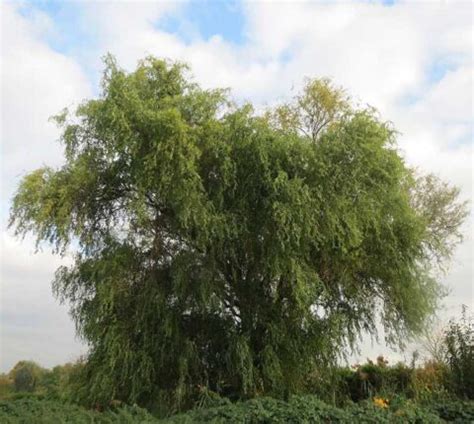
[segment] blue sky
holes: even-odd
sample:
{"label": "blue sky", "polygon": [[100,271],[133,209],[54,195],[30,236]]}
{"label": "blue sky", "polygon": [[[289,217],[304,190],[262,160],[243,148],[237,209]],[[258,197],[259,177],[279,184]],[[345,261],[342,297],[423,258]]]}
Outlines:
{"label": "blue sky", "polygon": [[[155,24],[157,28],[177,36],[184,42],[189,42],[197,36],[205,40],[218,35],[227,41],[238,45],[245,43],[245,17],[242,10],[242,4],[237,1],[201,0],[199,1],[184,1],[177,4],[173,13],[168,13]],[[30,16],[36,10],[42,11],[53,20],[57,33],[46,37],[47,43],[60,53],[73,54],[82,49],[94,47],[95,36],[93,30],[86,25],[80,1],[55,1],[44,0],[40,1],[26,1],[20,12],[26,17]]]}
{"label": "blue sky", "polygon": [[[40,1],[2,2],[2,179],[1,203],[2,241],[0,331],[1,342],[0,371],[9,369],[18,359],[34,358],[47,367],[73,359],[86,348],[74,337],[74,330],[65,306],[60,306],[51,295],[50,284],[55,268],[69,259],[54,257],[47,248],[35,255],[32,240],[19,240],[5,227],[11,196],[22,174],[43,165],[59,166],[63,159],[61,146],[57,143],[58,131],[47,119],[66,106],[73,107],[84,99],[98,95],[102,64],[100,58],[107,52],[114,54],[120,65],[131,70],[139,59],[151,54],[189,63],[196,81],[206,87],[229,87],[237,100],[252,100],[259,108],[284,100],[296,93],[304,77],[330,76],[359,102],[377,107],[384,118],[393,122],[400,133],[397,145],[409,164],[438,175],[461,188],[463,198],[472,199],[473,123],[472,3],[467,2],[350,1],[336,2],[206,1],[180,2]],[[456,313],[461,303],[473,304],[473,249],[472,216],[464,229],[466,240],[456,253],[450,271],[442,280],[451,291],[440,314],[441,321]],[[380,354],[401,355],[381,345],[364,342],[361,357]]]}
{"label": "blue sky", "polygon": [[[190,45],[197,39],[206,41],[213,37],[219,37],[231,45],[241,47],[248,43],[248,23],[246,19],[244,3],[236,0],[202,0],[196,1],[162,2],[174,5],[171,9],[152,22],[154,28],[174,36],[185,44]],[[44,33],[42,37],[49,47],[62,54],[75,58],[83,67],[88,74],[90,79],[97,85],[98,81],[97,69],[92,69],[88,63],[88,56],[84,56],[84,52],[97,49],[100,36],[96,27],[88,22],[87,14],[84,9],[84,2],[78,1],[41,0],[37,1],[25,1],[18,8],[19,13],[27,19],[34,19],[35,14],[40,11],[51,20],[53,29]],[[443,55],[438,57],[433,57],[431,63],[427,65],[425,78],[427,84],[435,84],[442,79],[445,74],[456,67],[462,59],[455,55],[449,56]],[[380,1],[370,1],[366,3],[391,9],[397,3],[393,0],[384,0]],[[402,98],[401,102],[415,103],[420,97],[417,93],[411,93]],[[280,54],[279,59],[284,62],[290,59],[292,55],[291,49],[287,49]],[[137,1],[135,7],[140,8],[141,2]],[[95,2],[89,2],[93,9]],[[330,4],[330,2],[320,2],[320,4]]]}

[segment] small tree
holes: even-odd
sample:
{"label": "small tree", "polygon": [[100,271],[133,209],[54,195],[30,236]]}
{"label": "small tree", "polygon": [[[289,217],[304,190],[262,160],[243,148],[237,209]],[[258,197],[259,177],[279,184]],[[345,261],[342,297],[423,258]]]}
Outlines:
{"label": "small tree", "polygon": [[30,361],[19,361],[9,373],[10,378],[13,380],[13,384],[15,391],[34,392],[42,375],[44,370],[40,366],[34,362]]}
{"label": "small tree", "polygon": [[446,358],[445,330],[441,325],[437,325],[439,326],[427,328],[427,331],[423,335],[420,341],[420,346],[423,352],[429,361],[433,361],[439,363],[444,363]]}

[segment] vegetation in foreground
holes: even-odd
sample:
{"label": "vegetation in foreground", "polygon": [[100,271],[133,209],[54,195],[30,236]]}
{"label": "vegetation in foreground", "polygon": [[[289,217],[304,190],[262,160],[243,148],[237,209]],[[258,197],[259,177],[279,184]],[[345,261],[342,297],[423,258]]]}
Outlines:
{"label": "vegetation in foreground", "polygon": [[410,366],[400,363],[391,366],[383,357],[350,368],[338,367],[329,372],[315,372],[306,380],[306,394],[293,395],[286,399],[261,396],[245,401],[233,401],[201,387],[193,408],[186,412],[173,414],[165,410],[159,402],[150,410],[113,401],[104,409],[98,405],[91,410],[74,404],[74,376],[81,363],[58,366],[48,371],[29,361],[20,361],[10,372],[0,377],[0,422],[5,423],[124,423],[201,423],[205,422],[226,423],[375,423],[438,423],[447,422],[470,423],[474,420],[474,402],[472,389],[474,385],[474,325],[464,310],[463,318],[458,322],[452,321],[444,333],[434,353],[438,359],[428,360],[417,366],[415,355]]}
{"label": "vegetation in foreground", "polygon": [[161,419],[154,416],[143,408],[125,406],[102,412],[90,410],[74,405],[51,400],[44,400],[28,397],[7,401],[0,401],[0,423],[13,424],[90,423],[154,423],[158,424],[217,423],[245,424],[250,423],[360,423],[442,423],[446,422],[471,423],[474,419],[474,401],[448,400],[431,404],[420,405],[408,400],[397,400],[393,406],[381,398],[357,403],[349,403],[342,407],[331,406],[312,395],[305,396],[293,396],[287,401],[266,397],[233,403],[222,399],[221,405],[197,408],[188,412]]}

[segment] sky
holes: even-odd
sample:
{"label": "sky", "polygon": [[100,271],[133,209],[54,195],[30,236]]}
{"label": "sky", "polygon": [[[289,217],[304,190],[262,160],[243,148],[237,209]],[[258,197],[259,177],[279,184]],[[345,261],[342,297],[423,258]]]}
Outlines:
{"label": "sky", "polygon": [[[148,55],[184,61],[191,65],[195,80],[204,87],[229,87],[236,101],[250,101],[262,107],[283,101],[296,93],[305,77],[330,77],[338,85],[345,87],[357,102],[376,107],[383,118],[392,122],[399,132],[398,145],[408,164],[433,173],[460,187],[462,198],[472,202],[473,130],[473,4],[469,1],[333,1],[201,1],[135,1],[1,1],[1,10],[1,170],[0,229],[1,235],[0,346],[0,372],[8,371],[19,359],[32,359],[47,367],[73,360],[86,351],[85,345],[75,337],[74,325],[68,315],[67,305],[60,305],[51,292],[51,282],[55,269],[69,260],[52,255],[47,247],[36,254],[32,239],[19,240],[7,226],[11,198],[22,176],[43,165],[59,166],[63,161],[58,129],[47,119],[63,109],[98,95],[104,53],[113,53],[122,67],[132,71],[138,60]],[[439,313],[440,326],[450,317],[458,315],[463,304],[474,307],[472,213],[463,228],[465,239],[456,251],[448,273],[441,278],[450,292]],[[394,358],[403,354],[389,350],[382,344],[365,340],[361,345],[360,359],[382,353]]]}

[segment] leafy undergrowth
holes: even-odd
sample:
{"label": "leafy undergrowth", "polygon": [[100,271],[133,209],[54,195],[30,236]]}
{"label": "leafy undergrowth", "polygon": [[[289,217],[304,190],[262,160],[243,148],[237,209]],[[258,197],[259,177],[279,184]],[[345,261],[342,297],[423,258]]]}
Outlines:
{"label": "leafy undergrowth", "polygon": [[451,401],[437,402],[432,408],[438,416],[447,421],[452,421],[462,423],[474,423],[474,401],[464,401],[458,400],[456,401]]}
{"label": "leafy undergrowth", "polygon": [[171,424],[181,424],[207,422],[216,423],[343,423],[423,423],[427,422],[434,423],[439,423],[443,422],[438,416],[428,410],[413,406],[407,402],[405,408],[393,411],[388,408],[379,407],[370,402],[363,402],[356,404],[350,404],[343,408],[333,407],[312,396],[296,396],[287,402],[271,398],[263,398],[206,409],[197,409],[184,414],[173,416],[164,422]]}
{"label": "leafy undergrowth", "polygon": [[260,423],[417,423],[441,423],[445,422],[470,423],[474,421],[474,402],[453,401],[438,403],[431,407],[422,407],[411,401],[392,405],[381,402],[368,402],[352,403],[343,408],[332,407],[313,396],[294,396],[287,402],[267,397],[242,402],[232,403],[226,400],[220,400],[220,406],[197,409],[161,420],[150,415],[146,410],[136,407],[124,407],[111,411],[102,412],[87,410],[77,406],[56,401],[27,398],[4,401],[0,401],[0,422],[5,424],[34,423],[42,424],[57,423],[99,424],[114,423],[137,423],[176,424],[199,423],[243,423],[247,424]]}
{"label": "leafy undergrowth", "polygon": [[85,409],[78,406],[51,400],[42,400],[31,398],[24,398],[7,401],[0,401],[0,423],[5,424],[57,424],[67,423],[82,424],[101,424],[156,423],[159,421],[151,415],[146,410],[136,407],[125,407],[112,411],[101,412]]}

